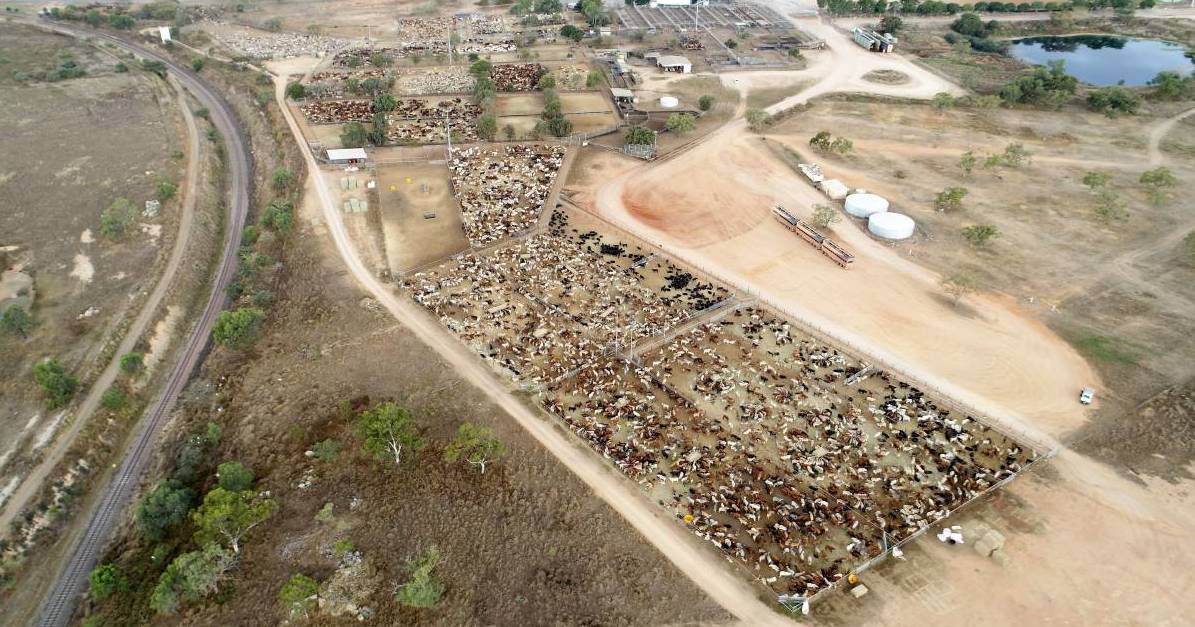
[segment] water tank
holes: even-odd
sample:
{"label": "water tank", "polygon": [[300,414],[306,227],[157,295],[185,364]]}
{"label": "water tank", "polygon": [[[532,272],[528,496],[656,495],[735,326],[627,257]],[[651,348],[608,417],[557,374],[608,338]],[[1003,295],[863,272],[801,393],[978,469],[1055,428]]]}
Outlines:
{"label": "water tank", "polygon": [[915,228],[915,222],[909,217],[902,214],[887,211],[873,214],[868,218],[868,228],[871,233],[882,238],[892,240],[901,240],[912,236]]}
{"label": "water tank", "polygon": [[874,214],[887,211],[889,204],[887,200],[880,196],[868,193],[856,193],[847,196],[845,200],[845,209],[850,215],[861,218],[866,218]]}
{"label": "water tank", "polygon": [[668,96],[662,96],[659,100],[660,106],[666,108],[674,108],[679,105],[679,101],[676,97]]}

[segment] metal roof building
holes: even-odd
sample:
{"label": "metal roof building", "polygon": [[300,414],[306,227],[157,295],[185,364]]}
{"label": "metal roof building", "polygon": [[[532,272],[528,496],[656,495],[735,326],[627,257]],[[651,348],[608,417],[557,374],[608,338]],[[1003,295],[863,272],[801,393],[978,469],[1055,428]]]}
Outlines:
{"label": "metal roof building", "polygon": [[332,163],[355,163],[367,161],[367,154],[363,148],[350,148],[346,149],[327,149],[327,159]]}
{"label": "metal roof building", "polygon": [[656,62],[657,66],[667,71],[686,73],[692,72],[692,65],[689,59],[685,57],[676,55],[664,55],[657,58]]}

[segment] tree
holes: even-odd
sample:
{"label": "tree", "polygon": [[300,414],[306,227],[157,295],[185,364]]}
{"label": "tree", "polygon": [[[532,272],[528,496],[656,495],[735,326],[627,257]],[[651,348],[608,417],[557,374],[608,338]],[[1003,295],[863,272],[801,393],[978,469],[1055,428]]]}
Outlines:
{"label": "tree", "polygon": [[1134,93],[1122,86],[1117,85],[1101,88],[1093,91],[1088,95],[1087,102],[1088,106],[1092,111],[1101,112],[1111,119],[1123,114],[1132,115],[1136,113],[1140,105],[1140,98]]}
{"label": "tree", "polygon": [[140,500],[136,513],[136,524],[141,535],[144,539],[154,542],[162,540],[170,529],[185,521],[194,501],[195,493],[189,488],[174,480],[165,480],[157,484],[153,490]]}
{"label": "tree", "polygon": [[251,489],[254,481],[254,474],[242,464],[238,462],[233,461],[221,463],[217,468],[217,478],[218,486],[230,492],[240,492]]}
{"label": "tree", "polygon": [[264,319],[264,312],[255,308],[241,308],[236,310],[221,312],[213,327],[213,337],[216,343],[233,350],[242,350],[249,347],[259,337]]}
{"label": "tree", "polygon": [[381,93],[374,96],[372,103],[372,112],[390,112],[394,110],[397,105],[397,101],[393,95],[389,93]]}
{"label": "tree", "polygon": [[706,112],[711,110],[715,102],[714,96],[706,94],[700,97],[698,101],[698,106],[701,111]]}
{"label": "tree", "polygon": [[755,108],[746,110],[745,118],[752,131],[761,132],[771,125],[773,121],[772,115],[766,111]]}
{"label": "tree", "polygon": [[811,220],[815,226],[822,228],[826,228],[842,220],[841,214],[837,210],[830,206],[825,204],[817,204],[813,206],[814,212]]}
{"label": "tree", "polygon": [[94,600],[103,600],[115,593],[128,591],[128,582],[115,564],[105,563],[94,568],[89,574],[90,594]]}
{"label": "tree", "polygon": [[174,197],[177,192],[178,186],[166,180],[158,180],[155,184],[155,191],[157,199],[163,202]]}
{"label": "tree", "polygon": [[340,446],[338,441],[334,439],[325,439],[312,446],[312,453],[314,458],[322,462],[330,463],[336,460],[339,454],[339,450]]}
{"label": "tree", "polygon": [[977,158],[972,151],[967,151],[960,156],[959,165],[965,176],[970,176],[977,162]]}
{"label": "tree", "polygon": [[696,125],[696,119],[692,114],[684,113],[671,113],[667,119],[665,125],[668,130],[679,133],[689,132],[695,129]]}
{"label": "tree", "polygon": [[364,125],[359,122],[351,122],[345,127],[340,136],[341,144],[346,147],[364,147],[368,142],[368,135]]}
{"label": "tree", "polygon": [[1113,189],[1104,189],[1100,190],[1097,196],[1097,203],[1093,210],[1099,219],[1105,223],[1120,222],[1127,220],[1129,215],[1126,209],[1126,204]]}
{"label": "tree", "polygon": [[446,447],[444,453],[444,458],[447,463],[455,463],[462,458],[470,464],[478,466],[483,475],[487,464],[506,455],[506,446],[495,437],[491,428],[467,422],[460,425],[453,439]]}
{"label": "tree", "polygon": [[73,397],[78,385],[77,380],[66,372],[61,363],[56,358],[48,358],[37,363],[33,369],[33,375],[35,380],[43,389],[46,395],[46,406],[50,409],[55,409],[66,405]]}
{"label": "tree", "polygon": [[119,362],[119,366],[122,372],[131,375],[136,375],[140,373],[144,366],[144,354],[137,352],[130,352],[122,355]]}
{"label": "tree", "polygon": [[1093,192],[1098,188],[1106,187],[1111,180],[1112,177],[1108,174],[1095,171],[1088,171],[1084,176],[1081,182]]}
{"label": "tree", "polygon": [[818,131],[809,141],[809,146],[817,150],[829,150],[832,140],[832,135],[827,131]]}
{"label": "tree", "polygon": [[301,574],[295,574],[284,584],[279,593],[278,599],[289,618],[293,619],[301,617],[305,619],[309,618],[310,614],[317,606],[319,583],[313,579]]}
{"label": "tree", "polygon": [[436,606],[442,598],[445,588],[434,572],[440,561],[440,553],[436,547],[432,546],[419,558],[408,563],[409,579],[398,590],[395,595],[395,601],[402,605],[415,608],[430,608]]}
{"label": "tree", "polygon": [[228,571],[235,563],[237,557],[219,544],[211,543],[203,546],[200,550],[185,553],[174,559],[161,575],[152,593],[149,604],[151,608],[160,614],[175,614],[182,604],[195,602],[216,591]]}
{"label": "tree", "polygon": [[939,211],[956,211],[962,208],[962,201],[970,191],[965,188],[961,187],[951,187],[942,191],[936,196],[934,206]]}
{"label": "tree", "polygon": [[201,57],[196,57],[192,59],[191,64],[192,70],[197,73],[201,71],[205,65],[205,60]]}
{"label": "tree", "polygon": [[118,197],[106,208],[101,212],[100,221],[100,233],[106,237],[114,240],[122,238],[134,223],[136,218],[136,212],[131,202],[126,198]]}
{"label": "tree", "polygon": [[306,87],[300,82],[292,82],[287,85],[285,92],[286,97],[295,100],[303,99],[306,95]]}
{"label": "tree", "polygon": [[275,191],[279,193],[283,193],[291,187],[295,180],[295,175],[288,167],[280,166],[273,171],[272,178],[272,185]]}
{"label": "tree", "polygon": [[972,274],[961,272],[943,278],[940,284],[945,293],[952,297],[956,305],[965,296],[978,290],[978,281]]}
{"label": "tree", "polygon": [[124,391],[119,388],[114,386],[105,391],[101,398],[100,404],[105,409],[112,411],[118,411],[124,407],[128,403],[128,398]]}
{"label": "tree", "polygon": [[426,444],[411,413],[392,402],[384,402],[361,414],[357,422],[357,432],[362,441],[362,449],[380,461],[393,458],[395,466],[401,466],[403,452],[408,451],[414,454]]}
{"label": "tree", "polygon": [[555,89],[557,85],[555,77],[548,73],[545,73],[540,76],[537,82],[537,88],[541,90]]}
{"label": "tree", "polygon": [[1169,169],[1165,167],[1160,167],[1144,172],[1138,181],[1147,188],[1147,195],[1149,202],[1155,206],[1160,206],[1165,202],[1166,198],[1165,189],[1173,187],[1177,184],[1177,179]]}
{"label": "tree", "polygon": [[509,124],[504,125],[502,130],[505,137],[508,141],[513,140],[516,135],[516,131],[513,125]]}
{"label": "tree", "polygon": [[986,224],[974,225],[968,226],[962,229],[962,234],[973,246],[982,247],[986,245],[989,240],[999,236],[999,229],[993,225]]}
{"label": "tree", "polygon": [[1178,72],[1170,71],[1162,71],[1149,81],[1149,85],[1154,86],[1153,95],[1156,98],[1166,100],[1175,100],[1181,98],[1188,87],[1188,81],[1183,78]]}
{"label": "tree", "polygon": [[267,498],[258,499],[252,490],[236,491],[227,490],[222,487],[216,487],[206,494],[202,503],[191,516],[196,527],[195,538],[199,543],[218,542],[225,542],[234,553],[239,555],[241,542],[246,533],[270,517],[276,509],[276,502]]}
{"label": "tree", "polygon": [[9,335],[19,336],[26,339],[29,331],[33,328],[33,322],[32,318],[24,308],[17,304],[13,304],[6,308],[0,318],[0,332]]}
{"label": "tree", "polygon": [[841,137],[839,137],[830,142],[830,151],[841,155],[844,155],[850,152],[853,148],[853,143],[848,139]]}
{"label": "tree", "polygon": [[579,43],[583,39],[585,32],[581,29],[573,25],[569,24],[562,27],[560,31],[561,35],[574,41]]}
{"label": "tree", "polygon": [[270,230],[280,234],[287,234],[293,226],[293,206],[289,201],[275,200],[269,203],[263,212],[259,220],[262,226]]}
{"label": "tree", "polygon": [[738,46],[738,41],[733,38],[728,38],[724,43],[725,46],[730,49],[736,49]]}
{"label": "tree", "polygon": [[385,144],[387,138],[386,131],[388,124],[387,119],[385,114],[380,112],[374,112],[372,119],[372,124],[370,129],[367,134],[368,139],[370,143],[376,146],[381,146]]}
{"label": "tree", "polygon": [[487,141],[493,141],[497,135],[498,129],[497,119],[492,113],[485,113],[477,118],[475,123],[479,137]]}
{"label": "tree", "polygon": [[634,126],[629,128],[624,136],[624,145],[654,145],[656,141],[656,132],[645,127],[638,126]]}
{"label": "tree", "polygon": [[879,30],[884,33],[889,34],[895,34],[903,27],[903,21],[900,17],[890,15],[882,17],[879,23]]}
{"label": "tree", "polygon": [[954,106],[955,102],[955,98],[948,92],[940,92],[933,95],[932,104],[937,111],[942,112]]}
{"label": "tree", "polygon": [[483,59],[479,59],[471,64],[469,68],[469,73],[476,77],[488,77],[492,74],[493,65],[490,61]]}

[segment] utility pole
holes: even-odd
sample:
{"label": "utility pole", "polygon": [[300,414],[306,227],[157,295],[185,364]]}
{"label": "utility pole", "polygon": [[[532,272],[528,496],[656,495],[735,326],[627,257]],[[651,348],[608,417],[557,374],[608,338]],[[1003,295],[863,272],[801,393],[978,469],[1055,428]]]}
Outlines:
{"label": "utility pole", "polygon": [[452,151],[451,134],[451,119],[447,112],[445,114],[447,146],[448,161],[451,166]]}

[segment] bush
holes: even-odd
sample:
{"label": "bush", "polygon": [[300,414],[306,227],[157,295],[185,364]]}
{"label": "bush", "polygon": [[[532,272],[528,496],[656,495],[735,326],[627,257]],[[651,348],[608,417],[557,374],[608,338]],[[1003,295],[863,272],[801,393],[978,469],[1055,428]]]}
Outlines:
{"label": "bush", "polygon": [[141,536],[147,540],[155,542],[162,540],[170,529],[186,520],[195,499],[195,492],[174,480],[166,480],[157,484],[153,490],[142,498],[137,508],[135,520]]}
{"label": "bush", "polygon": [[116,593],[127,591],[128,587],[128,582],[115,564],[105,563],[94,568],[89,574],[90,594],[94,600],[103,600]]}
{"label": "bush", "polygon": [[1134,115],[1140,106],[1140,98],[1131,91],[1121,86],[1111,86],[1094,90],[1088,95],[1087,102],[1089,108],[1093,111],[1104,113],[1108,118],[1115,118],[1122,114]]}
{"label": "bush", "polygon": [[334,439],[325,439],[312,446],[313,457],[322,462],[332,462],[336,460],[339,454],[340,445],[338,441]]}
{"label": "bush", "polygon": [[101,212],[100,221],[100,233],[107,238],[115,240],[123,237],[134,223],[136,218],[136,212],[131,202],[126,198],[118,197],[106,208]]}
{"label": "bush", "polygon": [[26,312],[24,308],[16,304],[12,304],[0,316],[0,332],[9,335],[19,336],[23,338],[27,337],[28,333],[33,327],[33,321],[31,316]]}
{"label": "bush", "polygon": [[445,588],[434,572],[440,560],[440,554],[437,548],[432,546],[419,558],[408,563],[408,570],[410,574],[408,581],[399,588],[395,595],[395,601],[404,606],[415,608],[430,608],[438,605],[443,595]]}
{"label": "bush", "polygon": [[204,68],[205,64],[205,60],[201,57],[196,57],[191,60],[191,67],[194,72],[198,73]]}
{"label": "bush", "polygon": [[221,463],[217,468],[217,484],[222,488],[229,491],[238,492],[250,489],[253,485],[254,477],[252,471],[244,467],[241,463],[233,461]]}
{"label": "bush", "polygon": [[274,200],[266,207],[261,216],[259,222],[265,228],[280,234],[285,234],[289,232],[293,226],[293,207],[290,202],[279,200]]}
{"label": "bush", "polygon": [[349,148],[355,148],[364,147],[368,142],[368,133],[363,124],[359,122],[351,122],[345,127],[340,136],[340,140],[342,145]]}
{"label": "bush", "polygon": [[962,234],[973,246],[982,247],[986,245],[989,240],[999,236],[999,230],[993,225],[976,225],[968,226],[962,229]]}
{"label": "bush", "polygon": [[311,611],[315,609],[319,585],[314,579],[301,574],[295,574],[284,584],[279,593],[279,602],[290,618],[308,618]]}
{"label": "bush", "polygon": [[560,31],[560,34],[565,37],[571,39],[576,42],[582,41],[585,31],[573,25],[569,24],[562,27]]}
{"label": "bush", "polygon": [[636,126],[628,129],[624,137],[624,145],[654,145],[656,141],[656,132],[644,127]]}
{"label": "bush", "polygon": [[50,409],[55,409],[66,405],[73,397],[78,385],[77,379],[67,373],[59,361],[53,358],[48,358],[34,365],[33,372],[34,379],[43,389],[46,395],[46,406]]}
{"label": "bush", "polygon": [[243,350],[252,345],[260,335],[265,315],[261,310],[252,308],[241,308],[236,310],[221,312],[213,327],[213,339],[220,345],[233,350]]}
{"label": "bush", "polygon": [[939,193],[935,198],[934,206],[939,211],[956,211],[962,209],[962,201],[969,192],[966,188],[960,187],[950,187]]}
{"label": "bush", "polygon": [[761,109],[748,109],[745,114],[745,118],[749,127],[756,132],[761,132],[770,126],[773,122],[773,116],[769,113]]}
{"label": "bush", "polygon": [[105,391],[101,398],[101,406],[110,411],[118,411],[127,405],[128,397],[119,387],[112,387]]}
{"label": "bush", "polygon": [[306,95],[306,87],[300,82],[292,82],[287,85],[285,92],[285,96],[293,100],[298,100],[304,98]]}
{"label": "bush", "polygon": [[679,133],[689,132],[695,129],[696,125],[696,119],[692,114],[684,113],[671,113],[667,119],[665,125],[668,130]]}
{"label": "bush", "polygon": [[275,191],[279,193],[283,193],[290,189],[295,180],[295,174],[288,168],[280,166],[273,171],[272,178],[272,185]]}
{"label": "bush", "polygon": [[177,185],[165,180],[158,180],[155,185],[156,198],[161,201],[165,201],[173,198],[176,194],[178,189]]}
{"label": "bush", "polygon": [[711,110],[715,102],[714,96],[710,95],[704,95],[699,98],[698,102],[698,106],[701,111],[706,112]]}
{"label": "bush", "polygon": [[120,357],[119,366],[122,372],[131,375],[136,375],[140,373],[144,366],[144,354],[137,352],[129,352]]}

